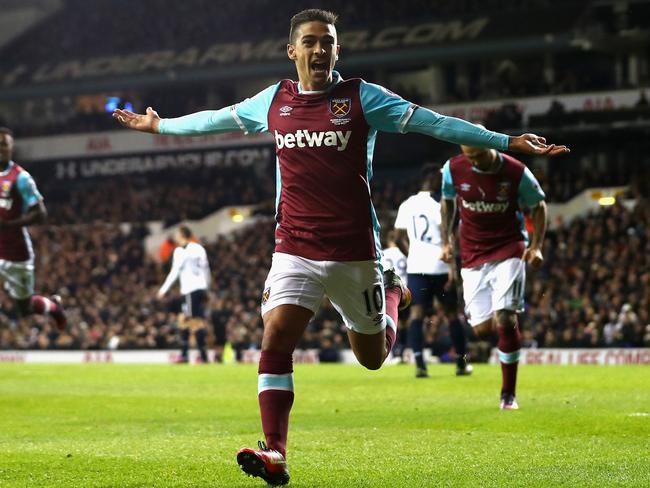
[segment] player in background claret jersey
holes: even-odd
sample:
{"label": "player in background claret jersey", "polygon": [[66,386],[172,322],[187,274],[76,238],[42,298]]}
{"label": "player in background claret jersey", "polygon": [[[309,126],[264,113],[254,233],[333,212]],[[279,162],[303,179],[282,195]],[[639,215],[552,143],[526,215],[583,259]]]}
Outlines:
{"label": "player in background claret jersey", "polygon": [[547,145],[544,139],[530,133],[514,137],[493,132],[453,117],[446,117],[407,101],[386,89],[357,78],[345,79],[333,69],[340,53],[335,24],[338,16],[325,10],[309,9],[296,14],[291,20],[287,54],[298,72],[298,82],[286,79],[272,85],[252,97],[232,106],[171,119],[161,119],[150,106],[144,115],[116,109],[114,116],[124,127],[151,133],[182,135],[201,135],[234,131],[272,133],[276,142],[277,176],[275,251],[271,268],[261,297],[264,328],[258,373],[258,397],[266,443],[260,442],[259,449],[246,448],[239,451],[236,459],[244,472],[276,485],[287,483],[286,446],[290,412],[294,401],[292,353],[325,294],[341,314],[348,329],[349,342],[358,361],[369,370],[379,369],[395,343],[398,309],[408,304],[411,294],[394,272],[381,273],[379,226],[370,196],[374,144],[378,131],[418,133],[455,143],[542,155],[563,154],[569,150],[563,146]]}
{"label": "player in background claret jersey", "polygon": [[[478,337],[490,337],[495,327],[498,334],[498,354],[502,370],[502,382],[500,408],[504,410],[517,410],[516,391],[517,371],[521,345],[521,337],[516,313],[523,311],[526,263],[538,268],[543,262],[541,250],[546,228],[547,212],[544,193],[532,173],[518,160],[496,150],[465,146],[461,146],[462,154],[452,158],[444,165],[442,189],[442,233],[443,245],[442,258],[449,263],[454,258],[450,241],[456,203],[460,213],[459,237],[462,267],[461,272],[466,315]],[[531,208],[534,231],[529,243],[520,204]]]}
{"label": "player in background claret jersey", "polygon": [[180,291],[184,298],[182,317],[180,322],[181,336],[181,357],[177,362],[186,364],[189,360],[189,347],[190,333],[194,332],[197,346],[199,350],[201,363],[208,363],[206,344],[207,331],[206,324],[205,304],[207,300],[207,293],[211,281],[209,264],[205,248],[196,242],[190,228],[186,226],[181,226],[176,231],[174,239],[178,246],[174,250],[172,260],[172,266],[168,275],[158,292],[158,298],[162,299],[177,279],[180,281]]}
{"label": "player in background claret jersey", "polygon": [[412,294],[408,332],[409,344],[413,351],[416,367],[416,377],[421,378],[429,377],[423,354],[424,343],[423,320],[433,305],[435,297],[446,318],[457,357],[456,374],[460,376],[472,374],[472,367],[467,363],[466,350],[467,342],[459,314],[454,272],[455,268],[441,259],[442,246],[441,231],[441,206],[435,197],[440,197],[441,177],[440,166],[430,163],[421,168],[419,192],[411,196],[400,205],[394,226],[397,233],[396,241],[402,252],[408,256],[407,264],[408,284]]}
{"label": "player in background claret jersey", "polygon": [[42,198],[31,175],[12,160],[14,143],[12,130],[0,126],[0,276],[9,295],[15,302],[20,315],[41,314],[50,316],[60,331],[65,330],[66,318],[59,296],[55,295],[49,298],[41,295],[34,295],[34,254],[31,240],[26,228],[29,225],[41,223],[45,220],[47,212]]}

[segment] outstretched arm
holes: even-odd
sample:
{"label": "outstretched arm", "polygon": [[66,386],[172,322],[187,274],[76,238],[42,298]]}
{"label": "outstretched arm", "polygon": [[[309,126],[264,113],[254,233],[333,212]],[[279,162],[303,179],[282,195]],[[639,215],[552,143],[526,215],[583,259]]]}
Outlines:
{"label": "outstretched arm", "polygon": [[246,133],[267,131],[268,111],[278,88],[279,83],[268,87],[254,96],[234,105],[216,110],[207,110],[176,118],[168,119],[161,119],[153,108],[148,107],[145,114],[138,114],[125,110],[117,109],[112,116],[125,127],[143,132],[176,135],[188,135],[192,136],[228,132],[240,130]]}
{"label": "outstretched arm", "polygon": [[148,106],[145,114],[138,114],[125,110],[117,109],[112,116],[125,127],[143,132],[176,135],[199,135],[228,132],[241,130],[233,115],[234,107],[225,107],[219,110],[203,111],[181,117],[169,119],[161,119],[155,110]]}
{"label": "outstretched arm", "polygon": [[419,107],[414,111],[405,126],[403,132],[416,132],[449,142],[474,147],[482,147],[503,150],[508,150],[535,155],[546,155],[553,156],[568,153],[569,149],[565,146],[559,146],[552,144],[546,144],[545,138],[532,134],[525,134],[518,136],[509,136],[488,130],[482,127],[454,117],[448,117],[437,113],[425,108]]}
{"label": "outstretched arm", "polygon": [[524,134],[520,136],[510,136],[490,131],[482,127],[454,117],[448,117],[419,106],[408,101],[380,86],[362,81],[360,88],[361,102],[365,117],[369,125],[377,130],[392,132],[412,132],[419,133],[449,142],[469,146],[521,152],[536,155],[548,155],[553,156],[566,153],[570,150],[565,146],[547,145],[545,138],[530,134]]}

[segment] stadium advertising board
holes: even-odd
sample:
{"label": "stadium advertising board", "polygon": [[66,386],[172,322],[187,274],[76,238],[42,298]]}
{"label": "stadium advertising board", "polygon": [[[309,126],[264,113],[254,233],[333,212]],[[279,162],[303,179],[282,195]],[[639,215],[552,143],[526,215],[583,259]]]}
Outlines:
{"label": "stadium advertising board", "polygon": [[[178,350],[127,350],[85,351],[38,351],[0,351],[0,363],[31,363],[64,364],[101,363],[130,364],[167,364],[176,363],[179,357]],[[319,363],[318,350],[311,349],[294,351],[294,363]],[[259,359],[259,351],[250,351],[246,350],[242,362],[247,363],[257,363]],[[189,358],[192,363],[198,359],[198,351],[190,351]]]}
{"label": "stadium advertising board", "polygon": [[[117,350],[113,351],[0,351],[0,363],[102,363],[137,364],[165,364],[172,363],[178,358],[178,352],[167,350]],[[610,366],[633,365],[650,365],[650,348],[610,348],[608,349],[522,349],[520,363],[526,365],[597,365]],[[318,349],[294,351],[294,363],[319,363]],[[259,361],[259,350],[245,350],[241,362],[255,364]],[[342,350],[341,355],[341,362],[347,364],[358,364],[352,350]],[[497,350],[494,349],[490,360],[491,364],[498,364]],[[197,352],[192,350],[191,359],[196,359]]]}
{"label": "stadium advertising board", "polygon": [[43,164],[36,164],[26,165],[28,170],[38,179],[46,178],[50,180],[77,180],[130,175],[137,175],[158,173],[171,170],[179,170],[190,171],[205,168],[249,167],[253,166],[257,170],[265,169],[272,162],[275,153],[272,147],[264,146],[247,147],[167,152],[155,154],[136,154],[74,159],[63,159]]}
{"label": "stadium advertising board", "polygon": [[[521,349],[520,364],[529,365],[628,365],[632,364],[641,365],[650,365],[650,348],[604,348],[602,349]],[[494,349],[490,359],[490,363],[495,364],[499,364],[497,349]]]}
{"label": "stadium advertising board", "polygon": [[[613,92],[597,92],[565,95],[552,97],[546,96],[519,98],[512,102],[522,117],[523,123],[527,123],[530,116],[546,114],[554,101],[561,103],[567,112],[578,111],[597,111],[618,109],[634,107],[639,99],[639,90],[622,90]],[[468,120],[485,120],[488,114],[500,109],[508,100],[485,101],[472,103],[465,103],[438,105],[432,108],[436,111],[446,115],[462,118]]]}
{"label": "stadium advertising board", "polygon": [[[96,57],[85,60],[67,60],[56,63],[45,63],[34,67],[21,64],[0,75],[0,83],[6,87],[16,85],[21,82],[34,83],[47,83],[108,76],[130,75],[147,72],[180,69],[202,68],[215,65],[278,60],[286,59],[286,34],[280,37],[265,39],[255,42],[248,41],[217,43],[204,48],[192,47],[177,51],[169,49],[151,52]],[[452,20],[441,22],[429,22],[409,26],[403,25],[393,26],[378,30],[365,29],[351,30],[340,34],[340,42],[349,51],[368,51],[395,48],[405,48],[456,41],[467,41],[475,39],[483,35],[491,21],[490,17],[481,17],[469,20]]]}
{"label": "stadium advertising board", "polygon": [[[0,70],[0,85],[6,88],[29,84],[41,84],[67,82],[84,79],[99,79],[103,77],[131,76],[146,73],[156,72],[167,73],[177,71],[182,74],[192,70],[201,70],[220,65],[233,65],[286,60],[286,32],[261,40],[229,40],[206,46],[182,46],[177,49],[168,49],[149,52],[139,52],[121,55],[96,56],[85,59],[65,59],[45,62],[33,65],[19,64]],[[501,12],[497,15],[483,15],[471,17],[443,19],[431,18],[419,23],[346,29],[340,30],[339,43],[352,55],[385,51],[399,52],[427,47],[510,38],[519,38],[564,32],[569,28],[580,11],[575,6],[567,5],[560,17],[554,9],[533,9],[530,13],[536,20],[531,24],[523,24],[511,15]]]}
{"label": "stadium advertising board", "polygon": [[18,160],[31,162],[52,160],[61,158],[98,156],[120,154],[153,153],[165,151],[246,146],[253,146],[273,144],[273,137],[269,134],[252,134],[246,135],[241,132],[235,132],[194,137],[138,133],[134,131],[117,130],[107,132],[27,138],[17,139],[16,144]]}

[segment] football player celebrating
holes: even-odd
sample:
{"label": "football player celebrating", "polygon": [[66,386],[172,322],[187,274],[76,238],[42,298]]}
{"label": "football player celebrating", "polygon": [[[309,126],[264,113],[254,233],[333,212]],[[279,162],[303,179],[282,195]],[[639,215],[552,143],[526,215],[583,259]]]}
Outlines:
{"label": "football player celebrating", "polygon": [[241,130],[246,133],[267,132],[274,134],[278,166],[277,177],[275,252],[263,294],[262,309],[264,328],[258,373],[258,397],[266,443],[259,443],[260,449],[245,448],[239,451],[236,459],[245,472],[275,485],[287,483],[286,448],[290,412],[294,401],[292,353],[325,294],[341,314],[348,329],[349,342],[358,361],[369,370],[379,369],[391,350],[395,340],[399,309],[408,305],[411,293],[392,270],[383,271],[380,262],[379,224],[371,201],[369,183],[372,176],[372,158],[377,131],[416,132],[451,142],[485,147],[554,155],[566,152],[565,146],[547,145],[543,139],[532,134],[513,137],[489,131],[459,119],[443,116],[409,102],[382,87],[357,78],[345,79],[333,69],[340,53],[335,24],[338,16],[328,11],[310,8],[291,18],[287,55],[295,64],[299,81],[283,80],[270,86],[251,98],[216,111],[205,111],[173,119],[163,119],[150,107],[144,115],[116,109],[113,116],[125,127],[152,133],[184,135],[201,135]]}

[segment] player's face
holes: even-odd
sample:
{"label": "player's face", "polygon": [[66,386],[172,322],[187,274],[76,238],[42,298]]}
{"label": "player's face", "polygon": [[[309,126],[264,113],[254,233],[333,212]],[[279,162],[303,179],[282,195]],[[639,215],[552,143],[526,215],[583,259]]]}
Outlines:
{"label": "player's face", "polygon": [[471,164],[479,170],[486,171],[490,169],[494,161],[494,154],[492,150],[481,148],[476,148],[472,147],[462,146],[462,151],[465,156],[470,160]]}
{"label": "player's face", "polygon": [[0,162],[7,164],[11,160],[13,151],[13,137],[8,134],[0,134]]}
{"label": "player's face", "polygon": [[317,21],[302,23],[296,30],[295,44],[288,44],[287,49],[288,55],[296,64],[299,79],[302,89],[308,91],[325,89],[332,80],[332,73],[340,47],[337,43],[337,33],[333,25]]}

